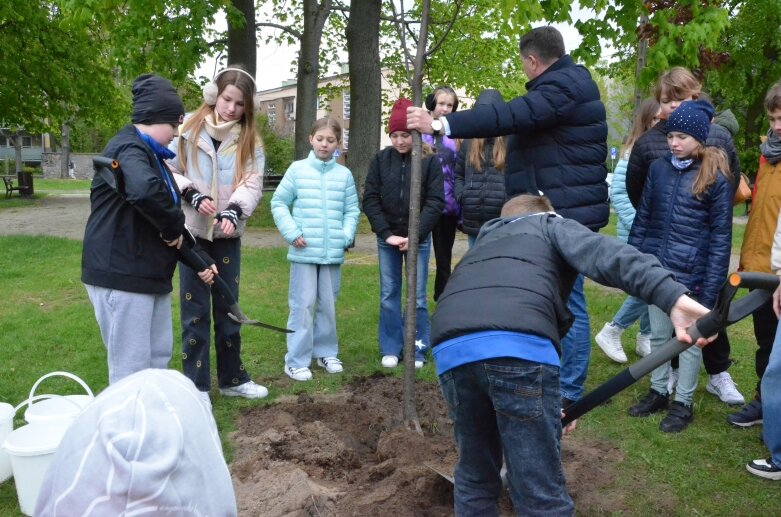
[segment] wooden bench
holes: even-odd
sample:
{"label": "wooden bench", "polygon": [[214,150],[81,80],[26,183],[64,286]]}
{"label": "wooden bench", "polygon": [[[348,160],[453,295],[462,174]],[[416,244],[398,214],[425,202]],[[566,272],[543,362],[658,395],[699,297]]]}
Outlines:
{"label": "wooden bench", "polygon": [[6,192],[6,198],[10,198],[13,192],[14,191],[18,191],[21,193],[22,186],[21,188],[19,185],[14,186],[14,180],[17,179],[13,176],[2,176]]}
{"label": "wooden bench", "polygon": [[281,181],[284,175],[265,175],[263,183],[263,191],[274,191],[277,187]]}

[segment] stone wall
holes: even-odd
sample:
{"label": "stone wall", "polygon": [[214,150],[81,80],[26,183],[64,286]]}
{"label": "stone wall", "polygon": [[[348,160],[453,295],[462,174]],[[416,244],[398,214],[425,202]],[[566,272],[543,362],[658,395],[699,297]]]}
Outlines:
{"label": "stone wall", "polygon": [[[75,153],[70,153],[70,159],[73,165],[71,172],[70,177],[76,179],[92,179],[93,173],[92,159],[99,154]],[[43,178],[61,178],[61,153],[42,153],[41,163],[43,171]]]}

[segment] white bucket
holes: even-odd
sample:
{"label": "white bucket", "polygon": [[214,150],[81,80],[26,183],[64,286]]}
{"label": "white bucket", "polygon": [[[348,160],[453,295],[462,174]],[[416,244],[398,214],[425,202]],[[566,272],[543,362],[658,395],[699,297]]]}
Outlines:
{"label": "white bucket", "polygon": [[71,395],[48,398],[36,404],[30,403],[24,415],[26,422],[31,423],[49,422],[53,420],[64,419],[74,421],[81,412],[94,398],[94,394],[86,383],[76,375],[62,371],[56,371],[47,374],[38,379],[32,387],[28,401],[36,400],[36,390],[45,379],[57,376],[70,378],[80,384],[88,395]]}
{"label": "white bucket", "polygon": [[[22,426],[9,433],[2,444],[2,449],[9,455],[21,512],[29,517],[33,514],[44,476],[49,467],[55,452],[67,430],[74,421],[69,418],[62,418],[44,422],[38,422]],[[13,410],[13,415],[21,407],[33,401],[51,397],[64,398],[56,395],[39,395],[25,401]]]}
{"label": "white bucket", "polygon": [[[15,414],[14,407],[7,403],[0,403],[0,444],[1,446],[8,434],[12,433],[13,427],[13,418]],[[8,454],[0,446],[0,484],[12,476],[12,468]]]}

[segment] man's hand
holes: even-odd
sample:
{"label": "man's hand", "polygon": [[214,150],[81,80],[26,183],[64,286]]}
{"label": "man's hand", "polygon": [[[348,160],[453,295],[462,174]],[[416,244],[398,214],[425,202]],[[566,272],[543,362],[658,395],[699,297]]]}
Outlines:
{"label": "man's hand", "polygon": [[[708,309],[686,295],[681,295],[671,309],[670,316],[672,322],[675,328],[676,337],[680,342],[692,344],[691,338],[687,333],[687,329],[699,318],[709,313]],[[715,335],[707,339],[703,337],[699,338],[695,344],[697,347],[702,347],[714,340],[717,336]]]}
{"label": "man's hand", "polygon": [[[575,419],[568,424],[562,428],[563,434],[567,434],[575,430],[577,425],[578,420],[576,419]],[[563,410],[561,412],[561,417],[562,419],[566,416]]]}
{"label": "man's hand", "polygon": [[433,134],[433,130],[431,126],[431,123],[433,119],[431,115],[425,109],[416,107],[407,107],[407,127],[411,130],[417,130],[421,133],[428,134]]}
{"label": "man's hand", "polygon": [[408,248],[408,238],[394,235],[392,235],[386,239],[386,243],[392,246],[398,247],[400,251],[406,251]]}
{"label": "man's hand", "polygon": [[212,285],[214,282],[214,275],[218,274],[217,266],[213,263],[210,267],[198,273],[199,278],[208,285]]}

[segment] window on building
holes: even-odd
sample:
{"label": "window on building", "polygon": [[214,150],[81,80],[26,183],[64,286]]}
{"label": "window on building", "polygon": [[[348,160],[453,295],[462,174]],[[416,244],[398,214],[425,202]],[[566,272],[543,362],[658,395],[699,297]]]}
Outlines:
{"label": "window on building", "polygon": [[343,128],[343,149],[345,152],[348,151],[349,147],[349,129],[345,128],[344,130]]}
{"label": "window on building", "polygon": [[350,93],[346,89],[343,93],[343,120],[350,120]]}
{"label": "window on building", "polygon": [[5,136],[1,135],[0,136],[0,147],[6,147],[9,145],[7,140]]}
{"label": "window on building", "polygon": [[22,141],[22,147],[28,148],[32,147],[32,138],[29,136],[23,136],[21,137]]}
{"label": "window on building", "polygon": [[32,146],[36,147],[37,148],[42,147],[42,135],[33,135],[31,136],[32,142]]}
{"label": "window on building", "polygon": [[276,124],[276,105],[274,104],[269,104],[267,114],[270,127],[271,126],[275,126]]}
{"label": "window on building", "polygon": [[287,120],[293,120],[294,116],[295,108],[293,100],[289,100],[285,102],[285,116]]}

